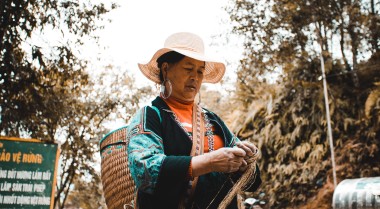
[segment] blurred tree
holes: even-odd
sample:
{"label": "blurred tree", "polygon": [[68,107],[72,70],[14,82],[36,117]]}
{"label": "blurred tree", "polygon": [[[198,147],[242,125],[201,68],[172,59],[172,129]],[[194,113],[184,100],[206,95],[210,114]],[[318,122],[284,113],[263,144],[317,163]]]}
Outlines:
{"label": "blurred tree", "polygon": [[[327,127],[322,83],[319,78],[321,74],[319,57],[323,54],[329,87],[330,111],[336,154],[338,180],[380,175],[379,153],[380,143],[378,139],[380,133],[379,118],[379,88],[380,75],[378,71],[380,66],[379,51],[379,23],[380,1],[360,1],[342,0],[338,1],[268,0],[253,1],[249,0],[232,1],[227,9],[234,24],[233,31],[245,38],[245,55],[239,66],[236,95],[243,108],[237,115],[246,115],[237,119],[235,130],[241,138],[251,140],[258,144],[261,149],[263,156],[259,163],[262,169],[264,181],[262,189],[267,195],[268,207],[279,208],[331,208],[332,190],[333,192],[330,152],[326,133]],[[273,77],[279,73],[278,79]],[[312,202],[308,206],[305,202]]]}
{"label": "blurred tree", "polygon": [[[81,189],[84,183],[82,179],[92,178],[90,187],[99,187],[100,183],[98,173],[94,168],[98,163],[98,142],[104,133],[108,132],[104,125],[107,120],[115,115],[119,116],[126,121],[134,111],[142,96],[150,92],[150,88],[132,89],[133,79],[111,66],[101,67],[106,73],[97,77],[89,75],[87,71],[88,61],[80,57],[81,53],[80,48],[85,41],[92,40],[97,41],[96,30],[103,28],[104,15],[116,7],[113,3],[95,3],[91,1],[24,1],[2,0],[0,6],[0,134],[17,137],[30,137],[61,144],[60,166],[54,203],[54,208],[63,208],[72,189]],[[86,196],[93,195],[92,199],[100,199],[99,188],[95,188]],[[49,38],[53,37],[58,39],[49,43]]]}
{"label": "blurred tree", "polygon": [[[93,83],[81,87],[81,92],[77,95],[71,95],[71,99],[65,101],[65,115],[60,122],[57,131],[61,132],[57,135],[59,142],[61,137],[65,137],[61,144],[62,151],[61,156],[61,167],[62,171],[58,179],[57,192],[57,197],[63,197],[76,196],[70,200],[84,199],[92,195],[92,199],[97,201],[90,203],[86,206],[80,206],[83,208],[93,208],[94,204],[103,205],[100,189],[100,173],[93,168],[100,166],[99,157],[99,141],[104,135],[110,131],[104,124],[111,123],[117,119],[123,119],[125,124],[137,109],[140,102],[151,94],[151,90],[149,87],[136,89],[133,88],[134,84],[133,79],[124,74],[120,74],[120,69],[114,69],[111,67],[106,67],[104,73]],[[83,193],[79,192],[84,185],[87,185],[89,193]],[[61,204],[57,198],[56,200],[59,208],[63,207],[64,199]],[[111,125],[111,129],[120,128]],[[72,188],[74,188],[74,194],[70,194]],[[82,180],[91,178],[90,180],[84,181]],[[71,187],[73,183],[76,187]],[[77,190],[78,197],[75,195]]]}
{"label": "blurred tree", "polygon": [[229,100],[230,94],[231,93],[226,92],[222,93],[221,91],[215,90],[204,85],[201,88],[200,92],[201,98],[201,103],[202,107],[206,108],[209,110],[214,112],[225,121],[227,125],[229,125],[227,119],[230,115],[231,111],[232,108],[233,110],[233,101]]}
{"label": "blurred tree", "polygon": [[[370,1],[353,1],[349,0],[333,1],[326,0],[316,1],[261,0],[257,1],[245,0],[231,2],[227,10],[234,25],[233,31],[245,38],[245,57],[241,62],[241,68],[238,72],[238,82],[243,91],[254,92],[254,88],[251,84],[271,73],[279,71],[284,72],[284,76],[294,65],[297,59],[311,59],[319,56],[319,42],[327,55],[335,59],[340,57],[345,66],[341,71],[355,71],[359,60],[365,60],[379,50],[380,39],[379,34],[379,2],[374,0]],[[337,45],[340,51],[336,49]]]}
{"label": "blurred tree", "polygon": [[[102,15],[106,13],[116,5],[112,5],[108,10],[104,4],[92,5],[88,0],[80,3],[69,1],[23,1],[3,0],[0,9],[1,24],[0,29],[0,80],[1,90],[0,94],[1,104],[1,120],[0,129],[1,133],[7,135],[18,136],[23,132],[29,133],[31,137],[54,141],[54,134],[50,127],[45,126],[47,122],[60,120],[60,114],[50,114],[63,108],[63,101],[72,94],[80,93],[80,87],[88,84],[88,76],[85,72],[86,61],[77,58],[76,52],[73,46],[83,44],[83,39],[92,37],[91,33],[100,27],[95,20],[102,19]],[[56,45],[46,49],[29,43],[36,32],[41,32],[46,28],[53,28],[57,35],[70,36],[67,40],[63,39]],[[36,123],[37,118],[45,123]]]}
{"label": "blurred tree", "polygon": [[[101,179],[95,179],[100,177],[98,176],[94,177],[96,178],[92,178],[88,180],[82,179],[77,180],[74,182],[75,188],[68,196],[67,201],[66,207],[68,208],[72,207],[77,208],[87,209],[100,208],[108,208],[105,204],[105,200],[101,199],[103,192],[100,187],[99,189],[98,183]],[[92,194],[97,193],[97,196]]]}

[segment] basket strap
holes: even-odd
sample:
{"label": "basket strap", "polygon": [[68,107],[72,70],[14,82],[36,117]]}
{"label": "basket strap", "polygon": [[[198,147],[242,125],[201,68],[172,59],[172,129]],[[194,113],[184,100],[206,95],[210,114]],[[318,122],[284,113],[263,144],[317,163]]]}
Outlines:
{"label": "basket strap", "polygon": [[[204,121],[202,118],[202,110],[200,106],[194,103],[193,108],[193,141],[192,145],[193,144],[191,152],[191,156],[193,156],[202,155],[204,151],[204,138],[203,140],[205,127]],[[190,201],[193,197],[198,180],[198,177],[194,177],[193,181],[192,182],[189,198]]]}
{"label": "basket strap", "polygon": [[195,156],[203,154],[204,148],[204,141],[202,138],[204,135],[204,121],[201,116],[202,112],[201,107],[196,104],[194,104],[193,107],[193,127],[192,125],[193,131],[193,141],[192,145],[191,156]]}

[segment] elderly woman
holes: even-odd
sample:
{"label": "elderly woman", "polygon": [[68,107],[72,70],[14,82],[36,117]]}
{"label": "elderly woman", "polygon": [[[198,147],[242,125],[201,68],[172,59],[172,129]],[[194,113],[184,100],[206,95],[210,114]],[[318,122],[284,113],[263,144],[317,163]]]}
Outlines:
{"label": "elderly woman", "polygon": [[[128,131],[128,158],[131,174],[137,187],[137,208],[143,209],[152,208],[163,208],[167,209],[176,208],[217,208],[220,203],[239,177],[248,167],[246,159],[256,154],[257,148],[249,142],[241,141],[231,133],[224,123],[215,113],[200,107],[195,102],[195,98],[200,89],[203,82],[216,83],[222,79],[225,71],[225,65],[204,55],[204,48],[202,39],[197,35],[190,33],[176,33],[167,38],[163,48],[157,51],[148,64],[139,64],[139,68],[146,77],[161,86],[160,96],[152,101],[152,105],[142,108],[131,121]],[[256,177],[247,190],[252,191],[257,189],[261,182],[259,170],[256,166]],[[227,208],[238,208],[236,198],[231,203]]]}

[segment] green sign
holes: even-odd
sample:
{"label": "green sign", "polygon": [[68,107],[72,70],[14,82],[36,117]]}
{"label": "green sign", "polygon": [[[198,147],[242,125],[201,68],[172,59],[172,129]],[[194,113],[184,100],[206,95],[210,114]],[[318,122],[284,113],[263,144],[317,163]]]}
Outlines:
{"label": "green sign", "polygon": [[32,139],[7,138],[1,137],[0,140],[0,208],[5,208],[9,209],[14,208],[27,208],[50,209],[53,207],[55,179],[56,175],[58,155],[58,148],[57,144],[45,144],[38,140]]}

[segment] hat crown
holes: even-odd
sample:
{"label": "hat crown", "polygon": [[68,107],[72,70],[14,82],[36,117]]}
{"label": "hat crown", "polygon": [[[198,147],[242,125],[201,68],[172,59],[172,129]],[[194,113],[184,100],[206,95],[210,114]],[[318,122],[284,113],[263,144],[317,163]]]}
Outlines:
{"label": "hat crown", "polygon": [[186,50],[196,52],[202,54],[204,54],[204,45],[202,40],[198,35],[191,33],[186,32],[182,32],[180,33],[176,33],[168,37],[165,42],[164,45],[165,48],[173,49]]}
{"label": "hat crown", "polygon": [[186,32],[181,32],[179,33],[175,33],[170,36],[166,39],[164,43],[164,47],[160,49],[156,52],[148,63],[144,64],[138,64],[139,67],[143,74],[149,79],[158,84],[162,82],[160,78],[160,69],[157,65],[157,59],[164,54],[171,51],[174,51],[187,57],[197,60],[205,62],[205,69],[202,83],[215,83],[219,82],[222,78],[225,72],[226,68],[224,63],[218,59],[211,57],[205,55],[204,43],[200,36],[192,33]]}

